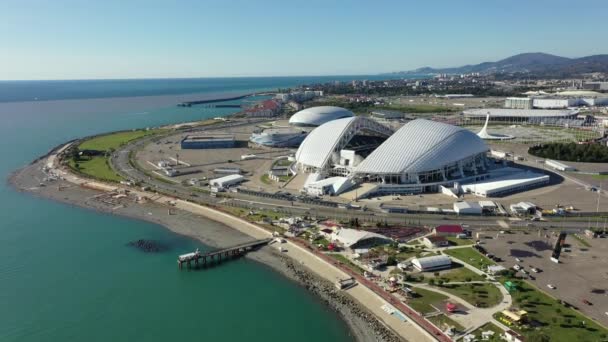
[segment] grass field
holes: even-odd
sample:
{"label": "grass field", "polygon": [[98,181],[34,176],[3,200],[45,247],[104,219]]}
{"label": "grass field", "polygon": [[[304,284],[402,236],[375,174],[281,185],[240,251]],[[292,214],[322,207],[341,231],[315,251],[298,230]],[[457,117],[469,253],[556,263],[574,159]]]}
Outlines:
{"label": "grass field", "polygon": [[158,129],[154,130],[138,130],[122,132],[113,133],[96,137],[85,141],[78,146],[80,150],[90,149],[92,150],[107,151],[111,149],[116,149],[122,145],[139,138],[146,136],[160,133],[165,130]]}
{"label": "grass field", "polygon": [[442,330],[445,330],[450,327],[454,327],[457,331],[464,331],[465,329],[463,326],[443,314],[435,316],[433,316],[428,318],[429,322],[430,321],[436,326]]}
{"label": "grass field", "polygon": [[[518,290],[511,293],[514,301],[514,305],[516,305],[527,311],[530,320],[539,322],[541,326],[537,329],[529,328],[511,327],[516,331],[520,333],[530,340],[534,339],[541,341],[538,335],[544,335],[547,341],[557,342],[582,341],[605,341],[608,334],[608,330],[598,325],[589,318],[582,315],[576,311],[561,304],[556,300],[528,283],[519,281],[515,281],[518,286]],[[508,279],[502,279],[502,283]]]}
{"label": "grass field", "polygon": [[349,268],[358,273],[362,274],[366,271],[364,269],[355,264],[350,260],[344,256],[340,254],[336,253],[327,253],[327,255],[332,257],[343,264],[347,265]]}
{"label": "grass field", "polygon": [[489,339],[484,341],[494,342],[498,342],[505,341],[500,337],[504,332],[504,331],[496,325],[492,323],[487,323],[471,333],[476,336],[478,340],[482,341],[481,340],[481,336],[482,332],[487,331],[493,331],[495,334]]}
{"label": "grass field", "polygon": [[[98,179],[110,181],[117,182],[124,180],[122,177],[115,173],[112,169],[108,164],[107,158],[102,156],[97,156],[87,160],[81,160],[76,163],[75,161],[71,160],[69,162],[70,167],[82,173]],[[79,164],[77,169],[76,164]]]}
{"label": "grass field", "polygon": [[496,263],[483,255],[472,248],[460,248],[456,249],[449,249],[444,251],[444,254],[446,254],[469,264],[481,270],[490,265],[496,265]]}
{"label": "grass field", "polygon": [[473,239],[461,239],[454,237],[450,236],[452,237],[447,237],[445,238],[449,241],[451,245],[460,246],[467,245],[471,245],[474,243]]}
{"label": "grass field", "polygon": [[467,268],[463,266],[464,267],[458,267],[446,272],[442,272],[436,279],[440,279],[446,282],[454,282],[477,281],[482,281],[486,279],[483,276],[479,275]]}
{"label": "grass field", "polygon": [[[107,151],[114,150],[123,145],[129,142],[142,137],[155,134],[161,133],[165,130],[156,129],[158,130],[137,130],[133,131],[112,133],[92,138],[81,143],[78,147],[79,150],[88,150]],[[77,161],[73,160],[69,160],[69,166],[73,169],[79,172],[97,179],[116,182],[124,180],[121,176],[115,173],[109,165],[107,156],[95,156],[93,157],[84,157]]]}
{"label": "grass field", "polygon": [[468,284],[446,285],[441,287],[443,290],[459,297],[471,304],[480,307],[491,307],[500,303],[503,298],[502,293],[497,289],[495,285],[488,283],[479,283],[477,284]]}
{"label": "grass field", "polygon": [[442,294],[432,291],[420,288],[412,288],[417,293],[418,297],[408,300],[407,303],[410,306],[415,310],[423,314],[427,314],[436,311],[436,309],[430,305],[433,304],[437,305],[448,298],[448,297]]}

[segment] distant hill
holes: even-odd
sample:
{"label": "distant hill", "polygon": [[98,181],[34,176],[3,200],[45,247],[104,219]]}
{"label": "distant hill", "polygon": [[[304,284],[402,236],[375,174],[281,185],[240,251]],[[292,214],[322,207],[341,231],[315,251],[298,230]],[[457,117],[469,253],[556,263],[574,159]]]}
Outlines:
{"label": "distant hill", "polygon": [[437,73],[458,74],[477,72],[485,74],[502,73],[527,73],[536,74],[540,76],[546,76],[563,77],[592,72],[608,72],[608,54],[590,56],[578,58],[572,58],[562,57],[544,53],[523,53],[506,58],[496,62],[484,62],[479,64],[448,68],[439,68],[425,67],[409,71],[396,72],[391,74],[433,74]]}

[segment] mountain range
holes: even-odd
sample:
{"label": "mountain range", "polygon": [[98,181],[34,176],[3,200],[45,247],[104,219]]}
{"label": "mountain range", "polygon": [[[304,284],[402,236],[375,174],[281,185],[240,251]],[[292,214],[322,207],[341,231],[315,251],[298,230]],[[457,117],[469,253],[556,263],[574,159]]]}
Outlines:
{"label": "mountain range", "polygon": [[538,76],[567,77],[588,73],[597,72],[608,72],[608,54],[595,55],[578,58],[569,58],[539,52],[535,53],[524,53],[516,55],[494,62],[485,62],[478,64],[447,68],[437,68],[427,67],[419,68],[415,70],[395,72],[391,74],[437,74],[441,73],[452,74],[480,73],[484,74],[507,73],[524,73],[533,74]]}

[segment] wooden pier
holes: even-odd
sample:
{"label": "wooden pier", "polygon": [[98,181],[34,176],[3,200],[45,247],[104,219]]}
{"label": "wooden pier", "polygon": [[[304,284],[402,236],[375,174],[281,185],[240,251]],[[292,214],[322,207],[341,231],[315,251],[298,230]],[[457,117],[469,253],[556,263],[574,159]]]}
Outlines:
{"label": "wooden pier", "polygon": [[177,262],[179,269],[182,269],[185,263],[188,269],[193,267],[197,268],[200,266],[206,266],[211,263],[219,263],[223,261],[241,256],[252,250],[267,244],[273,240],[271,237],[266,239],[257,240],[217,250],[203,253],[197,249],[196,251],[178,256]]}

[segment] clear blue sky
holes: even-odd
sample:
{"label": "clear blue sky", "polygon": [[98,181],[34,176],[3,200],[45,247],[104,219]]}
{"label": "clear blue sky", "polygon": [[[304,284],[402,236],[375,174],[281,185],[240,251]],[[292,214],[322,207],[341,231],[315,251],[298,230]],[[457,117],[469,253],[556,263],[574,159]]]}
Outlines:
{"label": "clear blue sky", "polygon": [[608,53],[606,38],[608,31],[608,0],[545,0],[412,1],[326,0],[284,1],[128,0],[1,0],[0,8],[0,79],[68,79],[91,78],[193,77],[364,74],[414,69],[423,66],[452,66],[496,60],[522,52],[545,52],[571,57]]}

